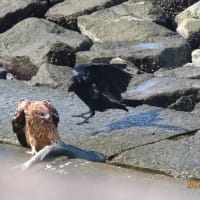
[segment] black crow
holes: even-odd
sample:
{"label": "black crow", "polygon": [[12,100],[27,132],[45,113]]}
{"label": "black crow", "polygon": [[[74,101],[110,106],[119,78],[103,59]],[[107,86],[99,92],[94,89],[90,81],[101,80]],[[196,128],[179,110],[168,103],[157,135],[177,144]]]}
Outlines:
{"label": "black crow", "polygon": [[75,117],[81,117],[85,120],[79,124],[87,123],[89,118],[95,115],[95,111],[99,111],[102,112],[108,109],[122,109],[128,111],[121,95],[121,93],[125,92],[132,77],[132,75],[124,70],[126,68],[126,64],[117,64],[95,63],[89,64],[83,64],[76,66],[73,70],[73,75],[69,82],[68,88],[68,92],[74,92],[89,108],[89,112],[83,113],[79,115],[75,115]]}

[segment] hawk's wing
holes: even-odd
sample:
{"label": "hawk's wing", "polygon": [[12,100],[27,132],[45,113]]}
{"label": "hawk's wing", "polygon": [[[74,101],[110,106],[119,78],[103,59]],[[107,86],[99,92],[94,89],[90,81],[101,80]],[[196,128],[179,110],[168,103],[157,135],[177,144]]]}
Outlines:
{"label": "hawk's wing", "polygon": [[16,133],[19,143],[24,147],[29,147],[29,144],[28,146],[25,134],[25,115],[24,111],[26,104],[27,106],[28,100],[22,99],[21,99],[18,104],[16,109],[15,114],[12,120],[12,124],[13,132]]}

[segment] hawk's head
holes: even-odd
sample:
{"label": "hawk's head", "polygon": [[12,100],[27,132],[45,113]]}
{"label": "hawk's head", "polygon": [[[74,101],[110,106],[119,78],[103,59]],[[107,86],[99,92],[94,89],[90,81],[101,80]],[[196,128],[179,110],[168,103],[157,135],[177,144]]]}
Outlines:
{"label": "hawk's head", "polygon": [[25,109],[24,111],[26,115],[26,116],[39,119],[50,122],[52,122],[52,119],[49,108],[45,105],[47,105],[47,102],[45,101],[32,101]]}

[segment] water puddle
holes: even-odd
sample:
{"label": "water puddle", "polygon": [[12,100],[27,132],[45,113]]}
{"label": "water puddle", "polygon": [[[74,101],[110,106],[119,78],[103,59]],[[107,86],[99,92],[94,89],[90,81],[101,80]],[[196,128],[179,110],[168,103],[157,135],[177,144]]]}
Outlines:
{"label": "water puddle", "polygon": [[11,167],[22,163],[30,158],[30,155],[26,154],[25,152],[26,150],[13,145],[0,144],[0,160],[5,162],[2,162],[6,165]]}
{"label": "water puddle", "polygon": [[[157,200],[168,200],[169,198],[179,200],[199,200],[199,191],[193,189],[199,189],[199,182],[195,181],[190,181],[187,186],[187,181],[173,178],[162,175],[138,171],[131,169],[126,169],[119,167],[105,164],[93,163],[81,160],[77,161],[76,159],[65,161],[55,166],[50,163],[46,163],[46,169],[38,171],[29,169],[31,170],[26,173],[19,173],[15,171],[6,170],[2,167],[12,161],[19,164],[22,160],[26,160],[25,156],[24,149],[9,145],[0,144],[0,157],[1,163],[0,170],[1,198],[2,200],[15,199],[21,195],[21,190],[18,189],[23,187],[23,195],[28,196],[30,200],[35,199],[35,190],[32,189],[37,185],[42,185],[42,187],[37,188],[37,199],[52,199],[53,195],[56,198],[66,198],[66,194],[71,199],[88,199],[88,194],[90,194],[90,198],[97,200],[104,199],[127,200],[134,196],[134,198],[144,200],[150,199]],[[6,160],[9,161],[5,163]]]}

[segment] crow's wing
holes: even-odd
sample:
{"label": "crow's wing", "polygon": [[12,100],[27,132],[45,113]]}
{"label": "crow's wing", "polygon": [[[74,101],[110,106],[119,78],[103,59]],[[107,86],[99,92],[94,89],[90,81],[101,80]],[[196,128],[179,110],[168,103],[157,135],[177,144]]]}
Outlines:
{"label": "crow's wing", "polygon": [[57,128],[59,121],[59,116],[58,112],[55,107],[51,104],[50,100],[44,100],[43,102],[45,105],[49,110],[50,115],[52,118],[53,122]]}
{"label": "crow's wing", "polygon": [[124,69],[128,66],[125,64],[116,64],[118,63],[114,64],[116,63],[111,64],[105,63],[90,63],[86,64],[81,64],[76,66],[73,70],[74,75],[81,74],[85,73],[85,71],[91,68],[95,68],[96,66],[96,68],[105,67],[114,67],[122,69]]}
{"label": "crow's wing", "polygon": [[75,74],[81,75],[86,81],[93,83],[95,83],[98,90],[103,94],[113,101],[121,101],[121,93],[125,92],[132,77],[133,76],[129,73],[123,70],[124,69],[126,68],[126,64],[115,64],[97,63],[94,63],[90,64],[85,64],[77,66],[74,70]]}
{"label": "crow's wing", "polygon": [[27,143],[25,133],[25,116],[24,109],[19,109],[20,103],[19,103],[16,109],[15,114],[12,120],[12,124],[13,132],[16,133],[19,143],[24,147],[29,147],[29,145]]}

